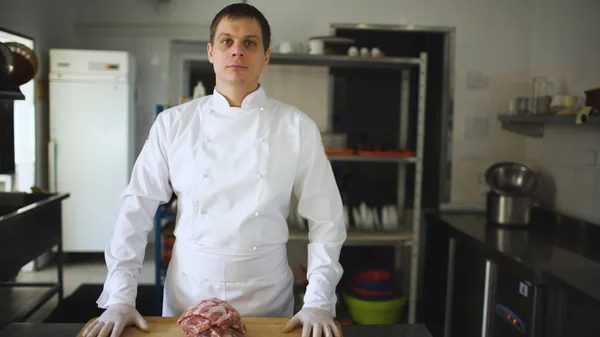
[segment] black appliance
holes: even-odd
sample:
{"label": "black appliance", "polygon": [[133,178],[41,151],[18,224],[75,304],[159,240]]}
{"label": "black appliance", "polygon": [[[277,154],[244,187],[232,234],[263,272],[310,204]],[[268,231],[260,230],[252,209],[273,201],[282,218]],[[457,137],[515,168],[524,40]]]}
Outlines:
{"label": "black appliance", "polygon": [[423,297],[420,322],[425,323],[433,336],[450,337],[509,337],[514,336],[543,337],[544,285],[539,275],[525,264],[519,263],[518,259],[542,261],[553,253],[541,247],[532,250],[531,247],[538,246],[527,230],[518,228],[503,229],[487,225],[485,211],[475,214],[469,213],[459,217],[454,227],[442,222],[434,215],[426,216],[426,251],[424,265]]}
{"label": "black appliance", "polygon": [[570,269],[556,270],[546,273],[547,284],[546,291],[546,298],[545,325],[546,337],[564,337],[569,336],[586,337],[597,336],[600,329],[600,268],[588,269]]}
{"label": "black appliance", "polygon": [[508,337],[517,336],[539,337],[544,336],[543,322],[544,300],[544,285],[535,283],[528,272],[521,272],[513,266],[508,267],[501,263],[498,264],[488,259],[490,273],[489,278],[489,287],[490,291],[489,302],[486,309],[488,314],[487,325],[482,331],[489,332],[487,336],[504,336]]}
{"label": "black appliance", "polygon": [[490,257],[472,244],[451,238],[448,252],[450,275],[452,279],[451,284],[446,284],[446,289],[451,290],[447,297],[449,301],[446,313],[445,321],[448,326],[444,336],[503,337],[543,337],[543,311],[544,305],[543,286],[531,278],[531,272],[526,269],[520,270],[507,261]]}

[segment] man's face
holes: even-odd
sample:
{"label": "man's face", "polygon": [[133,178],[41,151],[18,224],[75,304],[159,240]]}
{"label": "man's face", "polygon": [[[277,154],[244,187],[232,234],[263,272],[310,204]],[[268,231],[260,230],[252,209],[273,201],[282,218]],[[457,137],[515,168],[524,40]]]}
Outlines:
{"label": "man's face", "polygon": [[260,74],[263,68],[268,65],[270,54],[270,48],[265,53],[262,37],[261,28],[259,22],[255,19],[246,17],[233,19],[224,17],[217,26],[214,38],[213,44],[209,43],[207,46],[209,60],[213,65],[217,80],[218,85],[220,81],[223,84],[239,86],[252,86],[257,85]]}

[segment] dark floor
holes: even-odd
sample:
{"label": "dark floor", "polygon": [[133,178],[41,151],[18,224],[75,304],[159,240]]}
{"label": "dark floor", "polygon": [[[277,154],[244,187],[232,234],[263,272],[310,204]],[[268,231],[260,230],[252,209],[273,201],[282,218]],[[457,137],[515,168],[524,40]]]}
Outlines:
{"label": "dark floor", "polygon": [[[97,307],[96,302],[102,291],[103,284],[83,284],[78,288],[69,296],[65,298],[61,304],[57,306],[45,320],[46,323],[86,323],[91,319],[99,316],[104,310]],[[136,307],[142,316],[156,316],[161,314],[156,312],[157,304],[155,300],[155,285],[139,285],[136,303]]]}

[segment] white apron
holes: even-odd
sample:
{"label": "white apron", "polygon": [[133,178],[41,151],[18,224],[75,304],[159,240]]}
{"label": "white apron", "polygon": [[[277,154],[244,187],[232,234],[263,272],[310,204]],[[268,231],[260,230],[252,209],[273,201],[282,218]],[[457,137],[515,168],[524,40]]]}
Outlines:
{"label": "white apron", "polygon": [[[285,244],[264,244],[260,241],[268,235],[267,218],[260,216],[257,207],[264,203],[270,191],[284,185],[271,186],[273,181],[262,178],[269,173],[269,145],[263,139],[268,140],[270,115],[258,106],[244,111],[237,109],[221,109],[217,111],[209,105],[201,109],[199,116],[199,133],[193,149],[194,158],[187,158],[194,161],[193,203],[182,204],[192,206],[194,216],[189,224],[186,217],[178,226],[190,228],[190,224],[193,231],[174,231],[177,236],[165,282],[162,316],[179,316],[189,307],[201,300],[216,297],[228,302],[244,316],[289,317],[293,315],[293,274],[288,264]],[[237,135],[227,131],[231,127],[243,128]],[[287,230],[287,223],[281,221],[282,230]],[[262,114],[262,118],[255,119],[252,114]]]}
{"label": "white apron", "polygon": [[294,305],[293,290],[293,274],[288,264],[285,245],[263,246],[260,252],[252,253],[242,252],[226,249],[208,249],[197,246],[193,243],[177,240],[174,246],[171,261],[167,271],[165,282],[162,315],[174,317],[179,316],[188,308],[201,300],[216,297],[228,302],[239,311],[242,316],[271,317],[292,317]]}

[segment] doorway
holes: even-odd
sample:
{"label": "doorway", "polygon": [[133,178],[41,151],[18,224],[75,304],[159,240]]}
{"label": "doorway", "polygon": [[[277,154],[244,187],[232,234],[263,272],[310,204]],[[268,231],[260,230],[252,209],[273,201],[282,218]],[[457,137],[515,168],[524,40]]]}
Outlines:
{"label": "doorway", "polygon": [[[385,52],[386,56],[403,57],[418,57],[422,51],[428,54],[424,159],[423,183],[422,204],[424,209],[438,209],[439,205],[450,201],[450,190],[452,143],[454,88],[453,82],[454,74],[454,47],[455,29],[451,27],[433,27],[408,25],[331,24],[332,35],[354,39],[358,48],[366,47],[370,49],[376,47]],[[368,118],[370,114],[366,113],[360,102],[365,97],[378,97],[377,89],[400,93],[400,75],[391,73],[381,73],[374,75],[384,84],[376,88],[365,85],[360,88],[362,95],[349,95],[344,105],[348,107],[345,112],[353,116],[356,125],[373,124],[373,121],[361,120]],[[400,99],[377,105],[379,121],[382,129],[387,128],[391,120],[398,119]],[[416,88],[418,84],[416,74],[410,78],[410,88]],[[342,77],[349,79],[357,79],[356,74],[338,73]],[[416,104],[409,107],[411,115],[416,115]],[[363,172],[360,176],[378,175],[373,172]],[[411,186],[410,172],[408,172],[406,186]],[[398,140],[398,134],[390,135],[390,141]],[[416,97],[417,90],[411,89],[411,95]],[[351,134],[359,131],[345,130]],[[413,202],[407,194],[407,202]],[[407,130],[415,130],[410,125]],[[389,171],[390,177],[396,173]],[[411,97],[410,102],[418,101]],[[372,83],[370,80],[363,83]]]}

